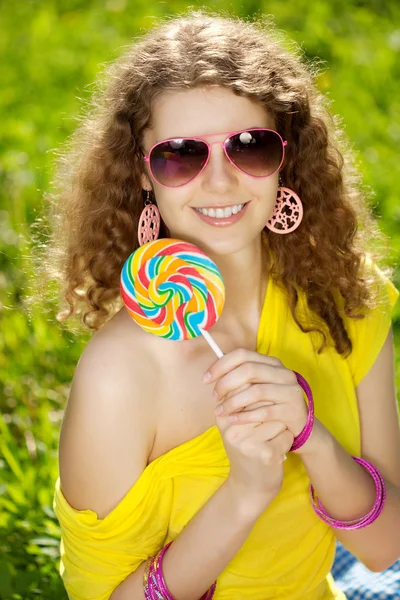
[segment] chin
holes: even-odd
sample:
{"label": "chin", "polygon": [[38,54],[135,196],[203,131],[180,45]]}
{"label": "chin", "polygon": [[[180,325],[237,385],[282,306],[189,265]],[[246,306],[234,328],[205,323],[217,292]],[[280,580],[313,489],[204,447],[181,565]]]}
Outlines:
{"label": "chin", "polygon": [[[226,235],[219,236],[214,234],[215,235],[207,237],[194,233],[190,235],[186,234],[184,236],[180,234],[176,234],[176,239],[182,239],[198,247],[209,256],[215,259],[219,256],[226,256],[240,252],[253,245],[255,238],[250,236]],[[171,237],[175,237],[172,234]]]}

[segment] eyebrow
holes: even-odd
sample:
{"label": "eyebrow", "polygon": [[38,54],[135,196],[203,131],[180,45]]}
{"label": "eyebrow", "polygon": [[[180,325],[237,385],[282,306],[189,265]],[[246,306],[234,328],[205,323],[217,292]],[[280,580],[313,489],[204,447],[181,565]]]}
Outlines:
{"label": "eyebrow", "polygon": [[[173,139],[195,138],[200,137],[208,137],[225,134],[230,132],[221,132],[212,134],[204,133],[196,135],[177,135],[165,137],[154,143],[160,143],[161,141]],[[255,125],[239,129],[232,130],[233,132],[237,132],[246,131],[253,129],[272,129],[272,127]]]}

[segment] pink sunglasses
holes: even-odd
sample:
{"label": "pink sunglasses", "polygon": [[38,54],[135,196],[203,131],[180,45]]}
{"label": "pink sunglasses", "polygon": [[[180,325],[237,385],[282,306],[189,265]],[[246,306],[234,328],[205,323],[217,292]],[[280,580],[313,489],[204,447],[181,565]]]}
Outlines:
{"label": "pink sunglasses", "polygon": [[[228,136],[223,142],[219,141],[210,143],[198,137],[188,138],[170,138],[157,143],[150,149],[148,155],[144,155],[144,160],[148,163],[152,177],[161,185],[165,187],[180,187],[194,180],[207,166],[213,144],[222,144],[227,158],[232,165],[240,171],[253,178],[266,178],[277,172],[284,161],[284,150],[287,143],[276,130],[261,128],[254,128],[240,131],[228,132],[222,132]],[[211,137],[220,134],[206,134]]]}

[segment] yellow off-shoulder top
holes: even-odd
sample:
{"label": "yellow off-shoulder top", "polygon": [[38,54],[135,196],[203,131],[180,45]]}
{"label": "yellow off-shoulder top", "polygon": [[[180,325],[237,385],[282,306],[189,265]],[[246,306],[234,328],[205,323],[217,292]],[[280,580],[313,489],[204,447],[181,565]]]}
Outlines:
{"label": "yellow off-shoulder top", "polygon": [[[229,463],[218,427],[214,425],[196,437],[172,449],[149,464],[118,505],[102,520],[91,510],[76,510],[69,505],[61,491],[59,477],[55,484],[53,507],[61,528],[59,572],[62,578],[70,600],[108,600],[112,592],[141,562],[154,555],[169,541],[174,540],[224,481],[229,473]],[[330,572],[334,560],[336,540],[334,530],[317,517],[310,504],[309,487],[310,481],[299,455],[289,453],[284,465],[284,479],[281,491],[260,517],[242,547],[218,577],[214,600],[345,600],[345,595],[336,586]],[[258,352],[278,357],[286,367],[302,374],[312,389],[316,415],[350,454],[360,456],[360,422],[355,389],[374,363],[387,336],[391,322],[392,309],[398,299],[399,291],[377,266],[368,261],[366,265],[375,269],[379,278],[379,292],[383,303],[360,321],[342,315],[353,344],[353,352],[345,359],[330,347],[316,354],[322,337],[302,332],[291,316],[284,290],[277,281],[269,278],[258,332]],[[299,291],[300,310],[308,310],[304,295]],[[336,300],[342,308],[340,295]]]}

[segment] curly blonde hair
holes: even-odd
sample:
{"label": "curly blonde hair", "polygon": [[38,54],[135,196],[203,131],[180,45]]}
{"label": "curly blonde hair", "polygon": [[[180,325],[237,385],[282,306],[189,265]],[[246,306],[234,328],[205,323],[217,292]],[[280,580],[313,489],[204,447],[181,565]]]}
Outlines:
{"label": "curly blonde hair", "polygon": [[[316,79],[320,71],[316,61],[306,61],[297,44],[289,44],[267,16],[252,21],[205,10],[190,10],[183,14],[165,18],[124,50],[120,58],[106,67],[90,103],[60,157],[49,199],[47,240],[34,248],[36,278],[42,303],[50,280],[58,282],[58,321],[63,322],[75,315],[88,329],[97,330],[123,306],[119,291],[120,272],[126,259],[138,246],[137,232],[139,216],[143,208],[141,177],[144,167],[141,149],[144,130],[153,125],[151,112],[152,100],[163,92],[187,90],[200,86],[217,85],[261,103],[275,120],[277,130],[288,142],[285,160],[281,171],[282,185],[293,189],[303,201],[304,216],[300,227],[288,235],[277,235],[265,228],[265,238],[274,258],[270,273],[278,277],[286,290],[291,313],[302,332],[319,331],[324,338],[319,353],[327,345],[326,325],[338,354],[351,353],[352,345],[335,299],[338,290],[343,299],[345,315],[362,319],[365,308],[373,308],[377,300],[372,293],[374,274],[361,269],[367,256],[375,262],[383,256],[366,250],[377,241],[387,243],[367,203],[353,155],[338,118],[329,113],[327,98],[317,90]],[[304,291],[309,308],[322,321],[315,327],[301,323],[296,314],[299,290]],[[380,269],[390,278],[393,269],[386,266]],[[159,237],[167,237],[167,230],[163,227]],[[44,230],[40,219],[41,237]]]}

